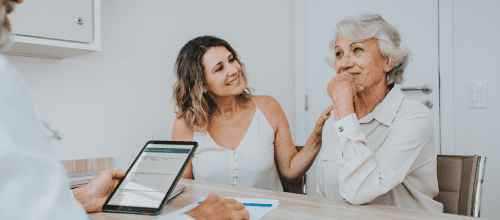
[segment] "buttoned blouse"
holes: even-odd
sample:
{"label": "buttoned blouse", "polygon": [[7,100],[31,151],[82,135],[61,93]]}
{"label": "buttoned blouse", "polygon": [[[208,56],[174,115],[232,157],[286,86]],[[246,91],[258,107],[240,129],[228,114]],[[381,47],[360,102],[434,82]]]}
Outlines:
{"label": "buttoned blouse", "polygon": [[380,104],[370,113],[358,121],[355,112],[336,122],[333,116],[325,122],[323,133],[323,142],[317,172],[317,187],[316,194],[322,197],[344,199],[353,204],[371,204],[384,205],[425,210],[437,212],[443,212],[442,204],[432,199],[439,193],[437,178],[437,155],[434,145],[434,131],[433,118],[430,110],[419,102],[405,98],[399,86],[395,85]]}
{"label": "buttoned blouse", "polygon": [[255,102],[256,109],[250,125],[246,133],[237,148],[233,150],[221,147],[215,142],[208,132],[205,133],[195,132],[192,140],[198,142],[198,147],[192,160],[193,172],[194,179],[204,181],[239,186],[257,188],[278,191],[283,191],[279,177],[277,167],[274,158],[274,142],[275,134],[273,129]]}

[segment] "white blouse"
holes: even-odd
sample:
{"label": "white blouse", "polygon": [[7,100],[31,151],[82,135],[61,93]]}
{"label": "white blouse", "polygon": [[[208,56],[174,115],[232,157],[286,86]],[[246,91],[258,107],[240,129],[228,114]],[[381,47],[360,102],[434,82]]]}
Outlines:
{"label": "white blouse", "polygon": [[274,142],[275,134],[273,129],[258,107],[256,103],[256,109],[252,120],[247,132],[238,146],[235,150],[220,147],[212,138],[208,132],[204,134],[199,132],[195,132],[192,140],[198,142],[198,147],[192,160],[193,172],[194,179],[204,181],[239,186],[256,188],[279,191],[283,191],[279,177],[275,159]]}
{"label": "white blouse", "polygon": [[355,113],[336,121],[332,117],[325,122],[323,133],[323,144],[320,155],[317,172],[318,184],[316,194],[323,197],[342,199],[343,198],[353,204],[371,204],[384,205],[425,210],[437,212],[443,212],[442,204],[432,199],[439,193],[437,178],[437,155],[434,145],[433,119],[430,110],[422,104],[410,99],[406,99],[397,84],[373,111],[358,121]]}

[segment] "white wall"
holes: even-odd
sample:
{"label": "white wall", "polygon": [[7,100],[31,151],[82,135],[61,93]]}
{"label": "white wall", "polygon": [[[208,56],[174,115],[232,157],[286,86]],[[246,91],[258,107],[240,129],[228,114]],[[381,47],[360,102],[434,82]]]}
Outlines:
{"label": "white wall", "polygon": [[[454,0],[454,63],[455,117],[455,135],[456,155],[479,155],[487,157],[485,176],[482,197],[481,218],[496,219],[500,216],[500,193],[498,189],[500,178],[500,143],[498,139],[500,132],[500,80],[500,42],[498,38],[500,34],[500,1],[490,0],[480,1]],[[467,108],[467,83],[474,80],[487,80],[488,87],[487,108]]]}
{"label": "white wall", "polygon": [[45,120],[54,127],[67,130],[67,136],[61,141],[52,141],[52,150],[60,160],[105,157],[113,157],[117,167],[125,171],[147,140],[161,140],[170,139],[175,116],[173,102],[171,101],[173,85],[175,81],[173,70],[176,57],[180,49],[188,40],[201,35],[214,35],[227,40],[240,55],[241,59],[245,64],[249,75],[249,85],[255,89],[257,95],[271,95],[279,101],[290,123],[290,127],[294,129],[294,81],[292,57],[292,27],[291,0],[274,0],[232,1],[228,0],[206,1],[202,0],[192,1],[162,0],[150,1],[130,0],[126,1],[114,0],[102,0],[102,52],[61,60],[8,56],[24,77]]}
{"label": "white wall", "polygon": [[[102,0],[102,52],[61,60],[8,56],[25,78],[44,117],[52,126],[66,130],[68,134],[61,142],[53,141],[52,149],[60,160],[102,157],[113,157],[117,166],[123,170],[127,168],[145,142],[152,139],[170,139],[172,124],[175,117],[171,100],[174,80],[173,65],[179,49],[189,40],[197,36],[211,34],[225,39],[237,50],[246,66],[249,74],[249,85],[256,89],[256,94],[266,94],[274,96],[280,103],[289,121],[293,136],[295,136],[295,107],[292,49],[292,27],[291,0],[217,1],[135,1]],[[500,131],[500,65],[500,22],[500,2],[491,0],[478,1],[454,0],[454,49],[455,133],[456,153],[466,155],[476,154],[488,157],[484,186],[481,215],[485,218],[494,219],[499,215],[500,193],[496,190],[500,177],[500,145],[496,138]],[[487,108],[477,109],[467,108],[466,82],[474,80],[488,80],[488,99]]]}

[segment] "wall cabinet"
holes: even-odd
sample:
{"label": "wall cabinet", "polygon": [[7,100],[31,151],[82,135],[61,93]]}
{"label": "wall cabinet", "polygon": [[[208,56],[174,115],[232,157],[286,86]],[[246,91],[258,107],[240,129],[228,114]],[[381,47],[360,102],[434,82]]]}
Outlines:
{"label": "wall cabinet", "polygon": [[11,48],[6,54],[62,59],[64,58],[76,56],[101,50],[101,22],[100,17],[101,7],[100,0],[37,0],[35,1],[26,1],[22,4],[18,5],[9,17],[11,21],[15,44]]}

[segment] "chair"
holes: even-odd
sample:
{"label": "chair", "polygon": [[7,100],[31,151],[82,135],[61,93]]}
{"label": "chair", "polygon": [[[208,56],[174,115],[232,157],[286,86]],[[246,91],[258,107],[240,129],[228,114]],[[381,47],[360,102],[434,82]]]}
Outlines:
{"label": "chair", "polygon": [[[299,194],[306,194],[306,174],[305,174],[301,177],[295,178],[297,179],[289,180],[285,179],[281,174],[279,170],[278,171],[279,177],[281,181],[284,192],[287,192]],[[303,147],[304,146],[296,146],[297,151],[300,151]]]}
{"label": "chair", "polygon": [[471,156],[438,155],[437,160],[437,169],[439,192],[439,194],[433,199],[442,203],[445,213],[449,213],[468,216],[479,217],[480,211],[481,195],[482,185],[484,178],[484,173],[486,157],[477,155]]}

